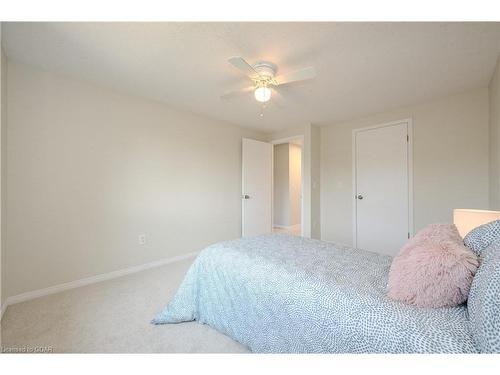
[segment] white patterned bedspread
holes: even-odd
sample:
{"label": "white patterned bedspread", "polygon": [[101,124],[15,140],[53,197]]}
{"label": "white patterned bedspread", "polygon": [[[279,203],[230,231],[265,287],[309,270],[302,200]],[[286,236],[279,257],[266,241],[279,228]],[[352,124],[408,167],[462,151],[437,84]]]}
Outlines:
{"label": "white patterned bedspread", "polygon": [[255,352],[272,352],[397,353],[454,353],[477,352],[470,332],[467,309],[464,305],[452,308],[424,309],[389,300],[386,296],[386,283],[392,258],[386,256],[321,241],[281,234],[272,234],[218,243],[203,250],[192,265],[174,298],[154,320],[154,324],[173,323],[196,320],[212,327],[245,345]]}

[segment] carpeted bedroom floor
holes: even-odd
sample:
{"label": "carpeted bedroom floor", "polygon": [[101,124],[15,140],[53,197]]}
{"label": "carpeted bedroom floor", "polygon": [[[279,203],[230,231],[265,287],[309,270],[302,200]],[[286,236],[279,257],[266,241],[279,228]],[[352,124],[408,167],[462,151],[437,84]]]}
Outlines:
{"label": "carpeted bedroom floor", "polygon": [[2,348],[23,347],[51,347],[54,352],[91,353],[101,353],[106,352],[123,353],[136,352],[143,353],[162,352],[166,353],[199,352],[221,353],[226,352],[248,352],[247,348],[228,337],[207,326],[194,322],[156,326],[149,323],[153,316],[161,310],[175,292],[193,259],[189,259],[138,273],[9,306],[1,321]]}

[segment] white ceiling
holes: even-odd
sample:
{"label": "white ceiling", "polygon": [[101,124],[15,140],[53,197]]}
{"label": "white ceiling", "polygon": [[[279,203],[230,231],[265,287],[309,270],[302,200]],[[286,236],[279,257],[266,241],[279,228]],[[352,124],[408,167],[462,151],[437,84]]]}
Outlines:
{"label": "white ceiling", "polygon": [[[500,23],[4,23],[3,38],[8,58],[99,83],[116,89],[162,101],[173,107],[265,131],[275,131],[305,123],[323,124],[357,117],[488,84],[500,49]],[[251,63],[266,60],[276,63],[280,74],[313,65],[318,77],[310,82],[292,84],[281,89],[283,100],[280,107],[271,102],[261,118],[259,105],[250,94],[226,102],[219,96],[230,90],[248,86],[249,81],[226,61],[231,56],[242,56]]]}

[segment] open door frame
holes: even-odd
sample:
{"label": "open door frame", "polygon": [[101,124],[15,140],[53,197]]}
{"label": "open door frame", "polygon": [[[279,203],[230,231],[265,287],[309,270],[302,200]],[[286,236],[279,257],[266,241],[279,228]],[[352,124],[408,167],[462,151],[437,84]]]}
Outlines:
{"label": "open door frame", "polygon": [[301,230],[301,236],[304,236],[304,211],[305,213],[303,196],[304,188],[304,166],[305,162],[304,155],[305,155],[304,150],[304,135],[295,135],[297,136],[292,136],[284,138],[271,141],[270,142],[273,146],[273,178],[272,193],[273,191],[272,198],[272,219],[274,219],[274,145],[288,143],[295,140],[300,139],[302,144],[301,157],[301,224],[300,222]]}

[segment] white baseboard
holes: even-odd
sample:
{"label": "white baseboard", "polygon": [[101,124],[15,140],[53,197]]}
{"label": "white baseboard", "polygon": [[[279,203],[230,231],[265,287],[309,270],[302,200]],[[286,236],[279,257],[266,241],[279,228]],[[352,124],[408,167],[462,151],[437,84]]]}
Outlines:
{"label": "white baseboard", "polygon": [[7,307],[7,303],[2,304],[4,305],[0,305],[0,322],[2,318],[5,311]]}
{"label": "white baseboard", "polygon": [[273,224],[273,228],[287,229],[290,227],[281,225],[276,224]]}
{"label": "white baseboard", "polygon": [[98,275],[61,284],[46,288],[32,291],[9,297],[5,301],[1,308],[1,314],[0,319],[7,307],[14,304],[30,300],[44,296],[96,283],[143,271],[149,269],[180,261],[194,257],[200,252],[198,251],[152,262],[137,266]]}
{"label": "white baseboard", "polygon": [[298,224],[287,226],[275,224],[273,224],[273,227],[283,229],[290,230],[299,229],[301,228],[301,224]]}

